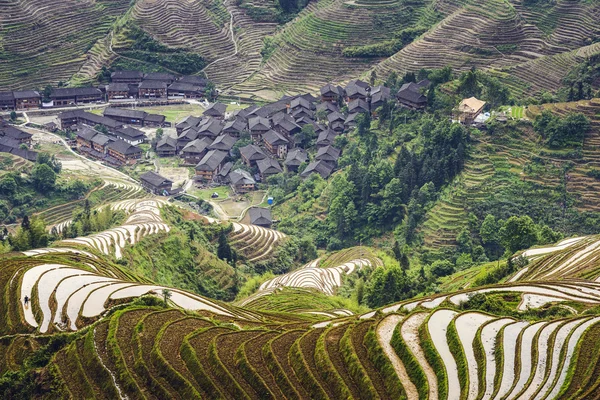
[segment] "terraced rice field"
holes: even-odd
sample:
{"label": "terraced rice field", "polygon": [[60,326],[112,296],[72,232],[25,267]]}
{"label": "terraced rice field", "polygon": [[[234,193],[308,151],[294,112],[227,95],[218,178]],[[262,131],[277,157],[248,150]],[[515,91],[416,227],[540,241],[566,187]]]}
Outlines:
{"label": "terraced rice field", "polygon": [[312,289],[322,292],[327,295],[333,295],[336,289],[342,285],[342,276],[347,275],[366,266],[371,266],[370,261],[365,259],[353,260],[338,266],[325,268],[319,268],[320,259],[317,259],[296,270],[276,277],[261,284],[257,292],[243,301],[240,305],[243,306],[258,299],[263,296],[269,295],[284,287]]}
{"label": "terraced rice field", "polygon": [[[287,237],[284,233],[275,230],[254,225],[235,222],[232,222],[233,230],[229,235],[230,243],[248,262],[256,262],[268,257],[277,245]],[[208,217],[204,217],[208,223],[221,223],[221,221]]]}
{"label": "terraced rice field", "polygon": [[[554,280],[543,277],[549,270],[536,265],[555,257],[565,262],[571,259],[585,271],[585,259],[598,237],[573,238],[546,249],[538,249],[529,267],[542,278],[476,288],[409,300],[358,316],[341,309],[313,313],[293,307],[293,301],[315,289],[330,295],[341,282],[341,276],[371,263],[364,260],[345,261],[348,257],[367,249],[350,249],[313,262],[303,268],[265,283],[257,294],[234,307],[171,287],[170,308],[123,304],[147,293],[160,297],[164,287],[136,278],[125,270],[105,260],[105,256],[73,248],[57,251],[33,250],[25,256],[12,256],[0,259],[0,286],[9,298],[31,298],[29,305],[21,301],[0,303],[0,310],[6,317],[0,335],[24,333],[51,334],[56,332],[78,330],[98,322],[53,356],[51,366],[57,370],[57,383],[75,397],[126,398],[199,398],[215,396],[226,398],[450,398],[454,399],[561,398],[568,392],[579,398],[596,390],[600,351],[596,344],[600,328],[600,319],[594,311],[600,303],[600,283],[579,279]],[[509,317],[461,308],[474,294],[521,297],[521,303],[510,300],[516,312],[560,303],[572,312],[570,316],[520,319],[518,313]],[[11,357],[9,364],[4,357],[0,368],[18,368],[17,337],[0,341],[0,352]],[[155,208],[151,202],[123,201],[117,206],[139,212],[142,207]],[[291,296],[288,302],[281,298],[278,308],[267,309],[264,295],[275,293],[273,298]],[[556,277],[568,269],[555,262]],[[300,288],[279,290],[279,286],[295,286]]]}
{"label": "terraced rice field", "polygon": [[[188,310],[200,310],[216,315],[228,317],[238,316],[243,319],[252,318],[248,313],[235,311],[231,308],[222,304],[182,290],[172,289],[138,280],[134,277],[83,252],[69,251],[45,253],[40,252],[25,259],[21,258],[16,259],[21,266],[10,276],[4,275],[8,282],[6,290],[15,291],[17,300],[27,297],[32,300],[27,304],[22,301],[18,301],[9,307],[18,309],[17,313],[22,315],[22,330],[36,329],[40,334],[65,330],[77,330],[104,314],[111,306],[122,303],[146,294],[161,296],[163,289],[171,290],[170,302],[173,306]],[[7,262],[3,262],[3,272],[8,272]]]}
{"label": "terraced rice field", "polygon": [[0,58],[11,62],[0,62],[0,87],[7,90],[40,87],[50,84],[56,85],[60,81],[68,81],[86,61],[86,53],[97,41],[106,35],[117,18],[126,12],[131,2],[124,0],[102,0],[91,2],[80,2],[75,8],[71,2],[55,0],[42,1],[32,0],[6,1],[1,2],[3,11],[0,16],[0,26],[2,26],[2,37],[0,49]]}
{"label": "terraced rice field", "polygon": [[160,213],[160,208],[165,202],[162,200],[127,200],[112,205],[117,210],[123,210],[132,212],[122,226],[85,237],[79,237],[72,239],[66,239],[60,242],[59,245],[64,244],[68,246],[78,245],[92,248],[105,255],[113,255],[117,259],[121,258],[123,248],[127,245],[133,245],[139,241],[142,237],[163,231],[168,232],[170,228],[162,219]]}
{"label": "terraced rice field", "polygon": [[479,68],[488,69],[506,83],[515,93],[552,91],[561,86],[562,80],[571,69],[590,55],[600,51],[598,44],[583,46],[586,35],[595,30],[595,22],[600,14],[599,4],[575,2],[566,0],[555,2],[550,15],[544,15],[538,6],[526,6],[520,1],[489,0],[482,2],[445,2],[437,5],[437,9],[444,14],[444,19],[420,38],[376,66],[378,76],[385,76],[394,70],[401,74],[423,68],[439,68],[449,65],[458,70],[465,70],[474,65]]}
{"label": "terraced rice field", "polygon": [[[525,132],[518,138],[483,137],[474,147],[465,165],[462,173],[445,189],[432,209],[427,212],[426,218],[419,230],[423,238],[425,248],[433,250],[455,245],[457,236],[467,223],[469,212],[477,208],[477,204],[498,194],[504,189],[515,185],[515,181],[526,181],[545,189],[556,190],[560,184],[560,167],[574,161],[575,165],[568,173],[567,192],[575,199],[574,206],[580,212],[600,210],[600,185],[597,179],[587,174],[593,169],[600,168],[600,99],[566,103],[546,104],[539,106],[529,106],[525,112],[527,118],[532,119],[546,109],[564,117],[571,112],[579,112],[584,114],[590,119],[592,127],[585,137],[581,159],[571,159],[541,153],[545,149],[536,143],[536,139]],[[527,169],[528,164],[535,164],[535,160],[541,160],[544,164],[543,171],[532,171]]]}
{"label": "terraced rice field", "polygon": [[[142,190],[140,186],[134,185],[128,182],[116,181],[106,181],[102,186],[88,194],[85,199],[78,200],[65,204],[47,209],[37,214],[43,218],[48,227],[49,231],[55,229],[57,233],[61,233],[65,226],[71,223],[71,218],[73,214],[78,208],[82,208],[86,199],[90,201],[92,207],[110,203],[120,200],[133,199],[137,199],[143,197],[146,193]],[[93,200],[89,199],[93,196]]]}

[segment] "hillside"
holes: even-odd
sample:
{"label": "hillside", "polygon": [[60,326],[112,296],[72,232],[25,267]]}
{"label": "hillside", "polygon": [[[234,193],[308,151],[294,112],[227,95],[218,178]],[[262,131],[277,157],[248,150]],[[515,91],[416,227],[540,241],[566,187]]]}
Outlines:
{"label": "hillside", "polygon": [[311,2],[297,14],[281,15],[281,9],[271,2],[237,2],[217,0],[173,2],[169,0],[110,1],[86,2],[76,8],[64,1],[45,2],[42,8],[35,0],[8,2],[0,21],[3,33],[0,39],[0,89],[41,87],[61,81],[79,84],[94,81],[103,66],[114,64],[116,68],[171,71],[178,63],[160,64],[151,56],[137,53],[126,33],[132,24],[140,27],[164,49],[158,52],[168,59],[170,51],[195,60],[197,68],[187,69],[185,73],[205,74],[220,87],[248,96],[272,99],[283,93],[314,92],[328,81],[343,82],[358,76],[370,76],[371,69],[382,79],[394,71],[401,75],[424,68],[439,68],[448,65],[461,72],[474,66],[488,70],[508,85],[518,97],[547,91],[555,93],[563,84],[562,79],[588,57],[599,53],[597,20],[600,14],[600,6],[594,1],[560,0],[550,4],[522,0],[477,2],[468,0],[372,1],[319,0]]}
{"label": "hillside", "polygon": [[[29,305],[18,301],[3,303],[2,312],[6,317],[0,340],[0,372],[6,373],[0,382],[3,395],[36,398],[197,398],[208,396],[254,398],[503,398],[588,398],[597,395],[600,350],[598,346],[600,291],[598,268],[588,269],[588,261],[596,258],[597,236],[568,240],[551,247],[532,249],[523,254],[532,261],[505,283],[460,290],[391,304],[376,311],[353,313],[332,297],[310,291],[311,277],[281,278],[281,288],[235,306],[171,288],[168,308],[162,304],[162,288],[117,266],[96,251],[59,248],[5,256],[0,262],[0,285],[7,298],[31,297]],[[323,260],[323,273],[328,276],[336,264],[354,256],[352,250]],[[151,291],[156,297],[135,298]],[[65,329],[76,332],[66,335],[60,332]]]}

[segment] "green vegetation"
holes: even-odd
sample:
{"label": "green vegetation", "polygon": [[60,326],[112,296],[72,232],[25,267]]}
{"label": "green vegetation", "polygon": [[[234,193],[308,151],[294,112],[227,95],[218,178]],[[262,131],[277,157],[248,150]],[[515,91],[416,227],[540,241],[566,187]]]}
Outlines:
{"label": "green vegetation", "polygon": [[55,158],[47,153],[40,153],[36,162],[32,169],[24,173],[17,171],[9,172],[0,176],[0,222],[7,223],[12,223],[25,216],[52,206],[79,199],[90,190],[91,185],[83,181],[71,179],[62,179],[60,174],[61,164]]}
{"label": "green vegetation", "polygon": [[[135,24],[130,23],[124,27],[126,39],[130,45],[125,49],[119,50],[119,54],[129,59],[139,60],[144,63],[154,65],[181,74],[193,74],[205,68],[206,62],[203,57],[199,54],[194,53],[187,49],[175,48],[166,46],[157,41]],[[117,65],[122,68],[124,65]],[[118,66],[113,65],[113,69]]]}

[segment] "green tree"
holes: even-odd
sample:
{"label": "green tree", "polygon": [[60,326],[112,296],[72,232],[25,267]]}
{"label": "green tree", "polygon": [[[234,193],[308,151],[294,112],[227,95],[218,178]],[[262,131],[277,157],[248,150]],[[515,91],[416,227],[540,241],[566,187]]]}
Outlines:
{"label": "green tree", "polygon": [[17,113],[15,111],[11,111],[10,115],[10,119],[13,121],[15,121],[17,118]]}
{"label": "green tree", "polygon": [[51,191],[55,188],[56,178],[56,174],[51,167],[46,164],[38,164],[33,168],[31,176],[34,186],[39,192],[43,192],[45,193]]}
{"label": "green tree", "polygon": [[15,180],[12,176],[4,176],[0,181],[0,193],[4,195],[9,196],[9,198],[16,193],[18,188],[17,184]]}
{"label": "green tree", "polygon": [[313,143],[316,138],[316,134],[313,125],[307,124],[302,127],[301,131],[295,137],[296,144],[302,148],[306,148],[311,147]]}
{"label": "green tree", "polygon": [[439,260],[434,262],[431,266],[431,272],[433,276],[438,277],[442,277],[447,276],[453,273],[454,271],[454,266],[450,261],[446,260]]}
{"label": "green tree", "polygon": [[518,216],[513,216],[508,219],[500,230],[500,238],[504,247],[512,253],[514,253],[519,250],[531,247],[537,243],[537,229],[532,219],[528,216],[516,217]]}
{"label": "green tree", "polygon": [[166,307],[168,304],[168,300],[172,297],[172,293],[170,289],[164,288],[163,290],[162,288],[162,293],[164,305]]}
{"label": "green tree", "polygon": [[372,308],[380,307],[384,305],[393,303],[410,297],[411,293],[411,283],[405,272],[398,267],[392,267],[388,269],[380,268],[376,269],[371,277],[369,282],[365,288],[364,298],[367,305]]}

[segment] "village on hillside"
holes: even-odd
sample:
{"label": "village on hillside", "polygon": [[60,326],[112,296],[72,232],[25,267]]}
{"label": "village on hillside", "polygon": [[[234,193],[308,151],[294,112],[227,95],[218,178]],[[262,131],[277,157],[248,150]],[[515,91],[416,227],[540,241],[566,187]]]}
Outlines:
{"label": "village on hillside", "polygon": [[[176,196],[198,189],[206,189],[212,198],[220,196],[217,187],[230,187],[223,194],[242,196],[264,187],[270,177],[285,172],[297,174],[304,179],[315,173],[326,179],[336,170],[341,151],[338,138],[356,128],[359,123],[369,124],[385,106],[392,105],[422,112],[428,107],[426,93],[431,83],[427,79],[403,84],[395,94],[384,85],[372,86],[362,80],[352,80],[344,87],[332,84],[321,87],[318,97],[309,93],[293,96],[284,96],[278,101],[261,106],[253,104],[243,108],[239,104],[231,111],[226,103],[207,101],[211,85],[207,80],[194,76],[177,77],[163,73],[142,73],[138,71],[117,71],[112,73],[112,83],[98,87],[72,88],[57,88],[47,95],[51,102],[45,102],[42,95],[35,91],[8,92],[0,93],[0,107],[14,115],[18,112],[32,114],[41,109],[47,121],[49,114],[53,119],[38,127],[64,136],[71,147],[81,155],[134,175],[148,191],[157,195]],[[0,151],[11,153],[35,161],[36,153],[32,147],[32,134],[19,129],[7,117],[0,127]],[[146,112],[141,109],[149,104],[175,107],[190,100],[203,110],[201,115],[187,115],[171,124],[164,115]],[[486,103],[475,98],[462,100],[456,110],[456,121],[465,124],[482,123],[489,115],[482,114]],[[160,159],[171,160],[183,174],[183,180],[161,174]],[[151,167],[132,174],[131,168],[144,161]],[[103,105],[94,111],[84,108],[90,105]]]}

